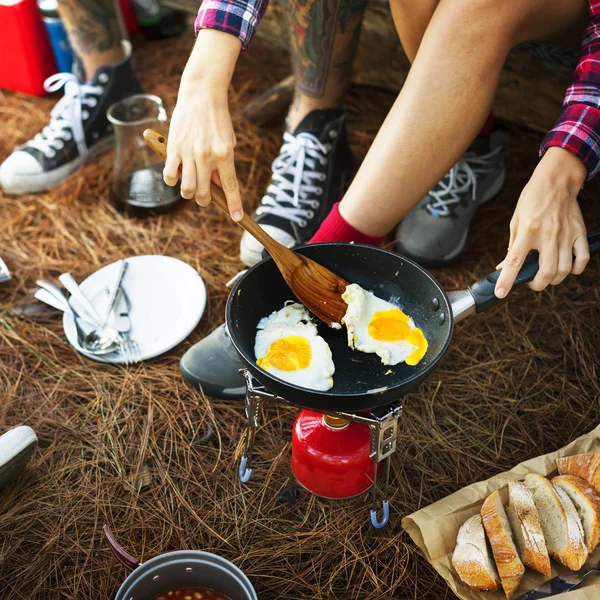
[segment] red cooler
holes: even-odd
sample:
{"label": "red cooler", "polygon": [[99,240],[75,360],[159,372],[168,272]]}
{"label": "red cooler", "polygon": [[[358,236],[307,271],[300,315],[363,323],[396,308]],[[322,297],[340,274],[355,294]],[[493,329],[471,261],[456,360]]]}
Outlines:
{"label": "red cooler", "polygon": [[0,21],[1,25],[0,42],[0,88],[22,92],[37,96],[42,96],[46,93],[43,86],[45,79],[57,71],[54,56],[38,8],[36,0],[0,0]]}

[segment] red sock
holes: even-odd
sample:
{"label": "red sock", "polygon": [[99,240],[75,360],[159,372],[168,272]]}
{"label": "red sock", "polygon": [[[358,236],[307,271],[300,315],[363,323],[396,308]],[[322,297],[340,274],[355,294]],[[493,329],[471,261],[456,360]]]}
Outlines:
{"label": "red sock", "polygon": [[339,203],[336,203],[313,237],[309,241],[309,243],[338,242],[353,242],[367,245],[378,246],[384,241],[385,237],[373,237],[365,234],[356,229],[344,220],[339,211]]}
{"label": "red sock", "polygon": [[483,138],[488,138],[491,133],[493,129],[494,125],[493,115],[494,114],[490,113],[487,118],[478,136],[478,137]]}

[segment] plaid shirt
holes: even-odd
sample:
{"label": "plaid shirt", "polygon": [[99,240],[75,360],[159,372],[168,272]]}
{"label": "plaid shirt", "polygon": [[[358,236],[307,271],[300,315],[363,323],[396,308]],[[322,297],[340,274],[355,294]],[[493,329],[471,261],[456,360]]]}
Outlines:
{"label": "plaid shirt", "polygon": [[195,24],[196,33],[202,28],[216,29],[234,35],[242,41],[242,52],[246,52],[249,48],[259,23],[267,8],[270,0],[204,0],[199,11]]}
{"label": "plaid shirt", "polygon": [[590,0],[590,22],[585,32],[583,40],[582,56],[576,70],[573,83],[567,90],[561,114],[555,127],[546,135],[541,148],[541,155],[550,147],[562,147],[576,155],[587,167],[589,179],[600,171],[600,0]]}
{"label": "plaid shirt", "polygon": [[[583,41],[582,56],[575,73],[574,81],[567,91],[561,114],[556,125],[546,136],[541,147],[540,156],[550,147],[556,146],[564,148],[576,155],[586,166],[590,179],[600,171],[600,0],[590,0],[590,22],[586,30]],[[242,40],[242,51],[248,51],[259,22],[268,6],[269,0],[204,0],[195,23],[196,32],[202,28],[210,28],[219,30],[235,35]]]}

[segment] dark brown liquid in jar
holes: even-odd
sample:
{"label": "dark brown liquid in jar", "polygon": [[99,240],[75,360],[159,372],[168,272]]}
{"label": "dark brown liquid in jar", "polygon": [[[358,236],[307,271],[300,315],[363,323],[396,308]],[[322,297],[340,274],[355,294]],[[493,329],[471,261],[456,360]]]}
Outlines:
{"label": "dark brown liquid in jar", "polygon": [[155,596],[152,600],[232,600],[228,597],[211,589],[184,588],[186,589],[182,589],[172,590]]}

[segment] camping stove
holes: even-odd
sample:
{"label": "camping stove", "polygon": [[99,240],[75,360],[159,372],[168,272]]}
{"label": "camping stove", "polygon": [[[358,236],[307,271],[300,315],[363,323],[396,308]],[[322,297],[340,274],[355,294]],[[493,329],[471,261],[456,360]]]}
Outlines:
{"label": "camping stove", "polygon": [[[389,480],[391,456],[396,450],[398,421],[403,405],[398,401],[385,407],[357,413],[307,410],[303,407],[271,393],[252,376],[247,369],[240,371],[246,382],[246,393],[245,404],[248,421],[244,448],[238,471],[241,482],[246,484],[252,473],[250,465],[263,399],[289,405],[302,409],[294,425],[292,445],[292,464],[294,473],[299,483],[309,491],[319,496],[338,499],[351,497],[364,492],[371,488],[372,502],[370,513],[371,523],[376,528],[383,528],[389,522]],[[378,518],[378,498],[382,496],[382,516]],[[380,489],[378,478],[380,467],[383,472],[383,484]],[[351,453],[343,454],[353,445]]]}

